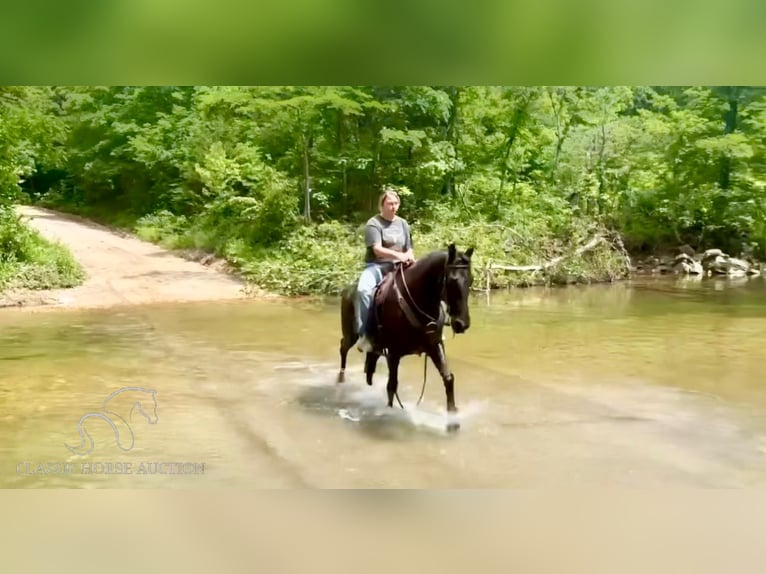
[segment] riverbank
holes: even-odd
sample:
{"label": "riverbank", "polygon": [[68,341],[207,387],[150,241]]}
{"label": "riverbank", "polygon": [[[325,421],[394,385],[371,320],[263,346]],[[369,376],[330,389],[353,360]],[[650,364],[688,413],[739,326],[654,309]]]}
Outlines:
{"label": "riverbank", "polygon": [[[121,232],[126,232],[176,253],[191,252],[213,254],[223,260],[249,284],[286,297],[337,295],[343,286],[358,278],[361,268],[361,247],[364,241],[363,219],[356,225],[334,220],[319,221],[308,225],[301,222],[291,225],[279,240],[263,245],[248,238],[248,229],[237,222],[204,213],[189,217],[162,211],[136,218],[124,212],[91,205],[76,207],[66,204],[50,204],[50,208],[76,214]],[[627,278],[630,266],[620,237],[591,220],[553,220],[543,216],[509,225],[481,220],[465,221],[454,214],[441,211],[426,219],[411,219],[416,258],[433,250],[442,249],[453,242],[460,248],[475,247],[473,262],[476,288],[485,288],[488,267],[493,266],[489,288],[496,289],[542,285],[605,283]]]}
{"label": "riverbank", "polygon": [[85,276],[80,285],[66,288],[44,289],[15,288],[0,294],[0,307],[59,308],[98,308],[149,303],[244,299],[254,296],[268,296],[269,294],[252,288],[247,282],[227,268],[223,262],[208,257],[195,262],[200,254],[193,252],[184,253],[185,257],[132,236],[79,217],[38,207],[18,206],[17,210],[26,224],[52,242],[59,242],[71,251],[73,257],[83,268]]}
{"label": "riverbank", "polygon": [[[205,244],[206,235],[193,227],[181,228],[161,222],[156,218],[121,225],[102,219],[98,222],[80,215],[34,206],[18,206],[17,211],[28,225],[49,240],[66,246],[85,271],[86,277],[79,286],[53,289],[23,288],[0,293],[0,307],[47,308],[93,308],[152,303],[244,299],[253,297],[279,299],[331,295],[358,275],[360,231],[333,221],[300,227],[274,249],[259,249],[235,242],[220,255],[213,254],[213,246]],[[514,230],[493,224],[475,223],[462,228],[452,228],[450,237],[439,227],[422,224],[417,235],[417,254],[421,255],[451,240],[476,247],[474,290],[537,286],[615,282],[641,272],[618,239],[591,229],[565,243],[523,236]]]}

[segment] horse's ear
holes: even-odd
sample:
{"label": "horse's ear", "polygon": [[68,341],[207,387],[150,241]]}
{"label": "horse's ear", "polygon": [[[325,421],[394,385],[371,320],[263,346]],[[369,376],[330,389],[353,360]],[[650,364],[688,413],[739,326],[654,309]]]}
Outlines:
{"label": "horse's ear", "polygon": [[465,255],[467,257],[470,259],[474,251],[474,247],[471,247],[466,250]]}
{"label": "horse's ear", "polygon": [[450,243],[448,247],[448,263],[450,263],[454,261],[456,256],[456,248],[454,243]]}

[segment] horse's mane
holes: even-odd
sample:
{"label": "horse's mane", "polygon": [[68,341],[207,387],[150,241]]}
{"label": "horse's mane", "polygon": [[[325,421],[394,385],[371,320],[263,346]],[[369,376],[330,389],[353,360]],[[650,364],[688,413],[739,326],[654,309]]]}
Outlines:
{"label": "horse's mane", "polygon": [[448,256],[448,253],[446,249],[439,249],[430,252],[426,255],[418,260],[422,267],[426,267],[436,262],[442,263],[443,260],[445,263]]}
{"label": "horse's mane", "polygon": [[420,258],[410,267],[403,269],[409,280],[418,280],[423,279],[431,281],[436,279],[436,277],[441,275],[444,270],[448,257],[448,252],[445,248],[432,251]]}

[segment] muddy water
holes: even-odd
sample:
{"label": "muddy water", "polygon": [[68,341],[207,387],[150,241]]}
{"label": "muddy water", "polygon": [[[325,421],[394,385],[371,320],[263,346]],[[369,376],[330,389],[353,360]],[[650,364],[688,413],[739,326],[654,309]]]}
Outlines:
{"label": "muddy water", "polygon": [[766,350],[766,283],[756,280],[651,281],[549,290],[533,288],[472,299],[472,326],[467,334],[447,339],[447,356],[454,371],[462,428],[457,434],[445,433],[444,392],[437,374],[429,363],[424,400],[416,406],[423,379],[423,358],[410,356],[402,363],[400,396],[406,408],[385,408],[385,364],[380,362],[373,388],[364,385],[361,354],[351,351],[346,383],[337,385],[339,326],[337,300],[309,303],[257,301],[151,306],[111,310],[32,313],[7,310],[0,313],[0,488],[192,487],[388,487],[687,486],[735,487],[766,484]]}

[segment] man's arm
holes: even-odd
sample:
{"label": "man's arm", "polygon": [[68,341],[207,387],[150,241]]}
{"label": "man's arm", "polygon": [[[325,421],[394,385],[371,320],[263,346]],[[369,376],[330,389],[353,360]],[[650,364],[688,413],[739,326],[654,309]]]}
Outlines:
{"label": "man's arm", "polygon": [[401,260],[404,255],[403,253],[387,248],[382,246],[382,234],[380,229],[376,226],[372,224],[368,224],[365,230],[365,239],[366,245],[372,248],[372,250],[376,257],[380,259]]}
{"label": "man's arm", "polygon": [[406,235],[405,244],[405,251],[403,252],[382,246],[382,232],[380,228],[373,224],[368,224],[365,231],[365,237],[366,245],[370,247],[377,258],[403,262],[414,261],[411,238],[409,231],[409,227],[405,222],[404,230]]}
{"label": "man's arm", "polygon": [[406,235],[405,246],[405,250],[404,254],[406,257],[405,261],[415,261],[414,253],[413,249],[413,245],[409,223],[405,222],[405,231]]}
{"label": "man's arm", "polygon": [[376,242],[372,247],[373,251],[377,257],[383,258],[387,258],[395,260],[405,261],[409,259],[413,259],[412,253],[412,249],[406,252],[400,252],[382,246],[381,242]]}

